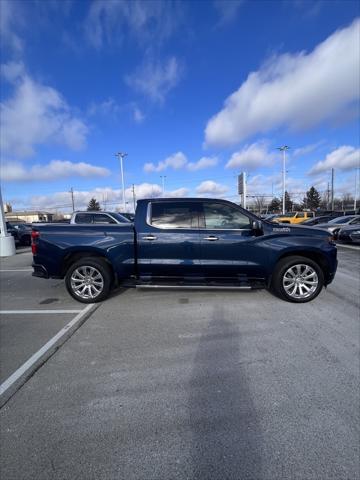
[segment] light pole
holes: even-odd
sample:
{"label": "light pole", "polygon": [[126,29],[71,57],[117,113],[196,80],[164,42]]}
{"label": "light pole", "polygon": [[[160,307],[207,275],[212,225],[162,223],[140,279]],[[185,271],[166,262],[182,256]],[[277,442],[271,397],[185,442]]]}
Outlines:
{"label": "light pole", "polygon": [[164,197],[165,191],[165,183],[166,175],[161,175],[160,177],[162,180],[162,197]]}
{"label": "light pole", "polygon": [[124,177],[123,164],[123,160],[128,154],[124,152],[118,152],[114,155],[120,160],[121,173],[122,183],[122,190],[123,208],[124,213],[126,210],[125,196]]}
{"label": "light pole", "polygon": [[285,145],[276,148],[279,150],[283,153],[283,160],[282,179],[282,187],[283,192],[282,205],[282,214],[285,214],[285,201],[286,181],[286,152],[290,147],[286,145]]}
{"label": "light pole", "polygon": [[14,237],[7,232],[6,224],[6,220],[4,212],[1,191],[1,186],[0,189],[0,257],[6,257],[16,254]]}

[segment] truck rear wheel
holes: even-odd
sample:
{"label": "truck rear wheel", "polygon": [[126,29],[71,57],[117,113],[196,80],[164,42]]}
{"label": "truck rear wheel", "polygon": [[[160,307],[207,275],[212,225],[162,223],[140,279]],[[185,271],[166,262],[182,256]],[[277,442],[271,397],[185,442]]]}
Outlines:
{"label": "truck rear wheel", "polygon": [[318,264],[312,260],[308,258],[300,256],[287,257],[279,261],[276,267],[273,275],[271,287],[275,294],[284,300],[295,303],[303,303],[308,302],[316,298],[323,288],[324,282],[324,276],[322,270]]}
{"label": "truck rear wheel", "polygon": [[66,274],[65,279],[66,288],[73,298],[83,303],[93,303],[105,300],[109,294],[112,282],[112,278],[110,270],[106,262],[100,258],[85,257],[79,260],[70,266]]}

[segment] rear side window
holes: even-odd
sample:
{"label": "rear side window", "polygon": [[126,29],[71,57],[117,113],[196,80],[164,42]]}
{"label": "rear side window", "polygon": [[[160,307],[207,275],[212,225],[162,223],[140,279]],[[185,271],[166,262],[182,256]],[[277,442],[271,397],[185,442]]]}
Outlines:
{"label": "rear side window", "polygon": [[160,228],[169,229],[173,228],[182,229],[198,228],[198,220],[194,205],[190,202],[183,202],[179,203],[171,202],[161,202],[157,203],[155,202],[151,204],[151,217],[150,221],[151,225]]}
{"label": "rear side window", "polygon": [[116,224],[116,222],[113,218],[108,215],[104,214],[94,214],[93,217],[94,220],[92,221],[96,224]]}
{"label": "rear side window", "polygon": [[76,214],[75,221],[75,223],[80,224],[87,224],[92,223],[93,217],[93,215],[92,214],[82,213],[78,213],[80,214]]}
{"label": "rear side window", "polygon": [[251,229],[250,219],[239,210],[229,205],[218,203],[204,203],[203,207],[205,220],[205,229]]}

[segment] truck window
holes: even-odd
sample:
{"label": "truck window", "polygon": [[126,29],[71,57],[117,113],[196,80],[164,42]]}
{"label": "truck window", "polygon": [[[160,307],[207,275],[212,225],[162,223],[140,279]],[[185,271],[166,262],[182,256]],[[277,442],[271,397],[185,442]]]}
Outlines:
{"label": "truck window", "polygon": [[204,203],[203,207],[204,211],[205,221],[205,229],[251,229],[250,219],[240,211],[232,206],[219,203]]}
{"label": "truck window", "polygon": [[78,224],[89,224],[93,222],[93,215],[88,213],[77,213],[75,217],[75,223]]}
{"label": "truck window", "polygon": [[171,202],[155,202],[151,204],[151,217],[150,221],[151,225],[160,228],[168,229],[173,228],[198,228],[197,221],[197,214],[191,202],[183,202],[179,203]]}
{"label": "truck window", "polygon": [[94,214],[93,217],[93,223],[98,224],[116,224],[116,221],[108,215],[106,214]]}

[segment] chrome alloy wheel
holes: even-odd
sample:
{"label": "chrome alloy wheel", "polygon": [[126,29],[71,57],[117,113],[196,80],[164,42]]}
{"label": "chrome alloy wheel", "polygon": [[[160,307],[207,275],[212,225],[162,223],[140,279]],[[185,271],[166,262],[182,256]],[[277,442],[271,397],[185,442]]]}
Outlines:
{"label": "chrome alloy wheel", "polygon": [[314,268],[308,265],[304,264],[297,264],[290,267],[285,273],[283,277],[283,287],[286,293],[291,297],[297,299],[301,299],[309,297],[313,295],[317,288],[319,283],[318,276]]}
{"label": "chrome alloy wheel", "polygon": [[72,274],[70,279],[71,283],[71,288],[75,294],[81,298],[86,299],[95,298],[103,291],[104,285],[104,279],[102,275],[99,270],[94,267],[90,266],[82,266],[75,269]]}

